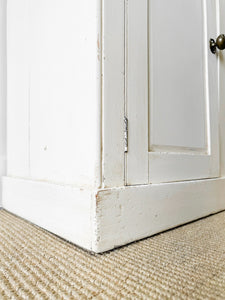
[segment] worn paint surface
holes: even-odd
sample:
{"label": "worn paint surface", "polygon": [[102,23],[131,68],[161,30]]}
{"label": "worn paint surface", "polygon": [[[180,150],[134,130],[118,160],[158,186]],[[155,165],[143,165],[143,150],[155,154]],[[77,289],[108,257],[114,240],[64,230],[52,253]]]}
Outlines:
{"label": "worn paint surface", "polygon": [[143,185],[102,190],[98,191],[96,198],[96,215],[95,222],[97,237],[95,237],[95,244],[94,251],[99,252],[107,251],[136,240],[144,238],[163,231],[208,215],[225,209],[225,177],[218,179],[213,179],[159,184]]}
{"label": "worn paint surface", "polygon": [[24,0],[20,1],[8,0],[8,7],[8,130],[8,175],[26,178],[28,179],[95,188],[101,187],[101,92],[101,0],[87,0],[82,1],[64,0]]}

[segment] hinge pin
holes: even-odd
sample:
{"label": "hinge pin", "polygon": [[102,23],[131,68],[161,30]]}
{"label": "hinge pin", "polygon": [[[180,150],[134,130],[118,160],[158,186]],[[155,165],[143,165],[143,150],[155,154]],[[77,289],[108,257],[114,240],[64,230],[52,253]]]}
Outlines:
{"label": "hinge pin", "polygon": [[128,119],[125,115],[124,117],[124,152],[127,153],[128,151]]}

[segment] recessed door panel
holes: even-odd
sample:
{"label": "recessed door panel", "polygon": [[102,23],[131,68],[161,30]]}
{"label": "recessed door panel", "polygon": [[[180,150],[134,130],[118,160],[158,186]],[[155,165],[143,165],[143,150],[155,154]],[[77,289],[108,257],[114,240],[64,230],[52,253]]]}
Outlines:
{"label": "recessed door panel", "polygon": [[205,40],[205,27],[203,5],[203,1],[189,0],[151,0],[149,3],[149,69],[150,73],[149,90],[149,99],[150,127],[149,132],[150,150],[159,149],[164,149],[173,147],[173,151],[184,151],[190,149],[206,150],[206,128],[207,124],[206,111],[207,101],[206,97],[205,66],[205,58],[206,54],[204,50]]}
{"label": "recessed door panel", "polygon": [[127,184],[155,183],[210,178],[219,176],[218,116],[218,55],[211,52],[209,48],[209,39],[218,35],[217,20],[217,1],[207,0],[131,0],[127,1],[126,39],[126,112],[129,122],[129,149],[126,155],[126,178]]}

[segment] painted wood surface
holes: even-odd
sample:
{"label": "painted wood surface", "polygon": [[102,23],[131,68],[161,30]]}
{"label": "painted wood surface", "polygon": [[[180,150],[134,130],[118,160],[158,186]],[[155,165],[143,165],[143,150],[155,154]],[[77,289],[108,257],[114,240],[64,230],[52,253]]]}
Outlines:
{"label": "painted wood surface", "polygon": [[99,187],[101,183],[101,1],[45,0],[18,1],[8,0],[8,7],[8,130],[8,175],[29,178],[38,180],[68,184],[79,186],[92,186]]}
{"label": "painted wood surface", "polygon": [[91,251],[93,247],[92,245],[94,230],[93,225],[95,221],[91,219],[95,216],[93,204],[94,204],[93,194],[91,190],[80,189],[69,186],[52,184],[48,183],[13,178],[3,177],[3,208],[49,231],[82,247]]}
{"label": "painted wood surface", "polygon": [[104,190],[98,192],[97,197],[97,211],[96,215],[97,225],[97,237],[96,252],[106,251],[131,242],[140,239],[144,238],[163,231],[225,209],[225,178],[218,179],[198,180],[192,181],[146,185]]}
{"label": "painted wood surface", "polygon": [[102,136],[103,142],[102,170],[103,176],[103,186],[105,187],[124,186],[124,120],[124,98],[125,94],[124,81],[125,72],[124,51],[124,41],[125,37],[124,32],[124,15],[125,11],[124,6],[124,0],[103,0],[103,7],[102,24],[103,32],[102,36],[103,50],[103,58],[102,60],[103,66],[102,70],[103,74],[102,90],[103,120],[103,132]]}
{"label": "painted wood surface", "polygon": [[12,174],[23,177],[28,177],[30,172],[29,171],[29,103],[29,46],[28,42],[29,30],[29,0],[23,0],[19,1],[9,0],[7,3],[7,170],[8,174]]}
{"label": "painted wood surface", "polygon": [[[181,5],[180,1],[175,0],[169,1],[162,0],[149,2],[145,0],[139,2],[129,0],[127,10],[127,94],[126,101],[129,124],[129,150],[127,154],[127,185],[147,183],[167,182],[218,177],[220,173],[219,166],[219,139],[218,110],[218,55],[213,55],[209,49],[208,43],[210,36],[217,36],[217,2],[209,0],[200,2],[183,0]],[[193,23],[188,22],[192,18]],[[196,48],[191,46],[197,44]]]}
{"label": "painted wood surface", "polygon": [[[174,152],[182,152],[191,148],[194,151],[207,151],[207,121],[206,114],[207,98],[207,86],[205,72],[207,72],[205,64],[206,59],[205,57],[208,52],[208,34],[205,27],[206,21],[206,12],[204,8],[203,1],[187,0],[154,0],[149,2],[149,93],[149,146],[152,151],[167,150],[172,146]],[[207,47],[207,51],[203,50]]]}
{"label": "painted wood surface", "polygon": [[137,186],[98,190],[78,189],[73,187],[7,177],[3,177],[3,204],[4,208],[46,229],[59,236],[88,250],[98,253],[113,249],[139,239],[144,238],[165,230],[225,209],[225,178],[160,184],[143,185]]}
{"label": "painted wood surface", "polygon": [[126,114],[128,118],[128,127],[129,131],[128,136],[128,152],[126,156],[126,184],[148,184],[148,99],[148,43],[147,39],[148,29],[148,0],[135,1],[137,0],[131,0],[127,1],[126,14]]}
{"label": "painted wood surface", "polygon": [[[8,123],[8,176],[3,178],[3,204],[4,208],[88,250],[100,253],[221,210],[225,210],[225,178],[154,184],[148,184],[148,127],[148,69],[148,53],[147,42],[143,38],[148,36],[148,2],[144,0],[114,1],[104,0],[102,9],[100,2],[87,0],[80,2],[69,0],[40,0],[22,1],[8,0]],[[225,119],[225,93],[223,79],[225,75],[224,54],[219,52],[220,74],[220,140],[221,175],[225,172],[225,131],[223,126]],[[134,182],[140,184],[136,186],[124,186],[124,158],[123,121],[124,113],[129,115],[129,152],[126,173],[132,165],[137,171],[127,183]],[[218,1],[207,0],[212,10],[221,13],[221,31],[225,27],[222,9],[225,8],[225,0],[220,1],[221,9],[218,8]],[[132,95],[135,105],[135,111],[128,101],[124,108],[124,93],[127,99]],[[141,57],[140,65],[132,59],[132,55]],[[132,51],[125,52],[125,48],[132,40]],[[143,67],[146,75],[135,79]],[[219,18],[214,26],[219,31]],[[124,16],[125,6],[129,5],[126,11],[129,15]],[[131,14],[136,22],[129,22]],[[124,91],[125,84],[131,87]],[[211,77],[210,82],[216,83]],[[24,177],[28,180],[15,177]],[[146,8],[146,14],[142,14]],[[124,83],[124,71],[126,76]]]}

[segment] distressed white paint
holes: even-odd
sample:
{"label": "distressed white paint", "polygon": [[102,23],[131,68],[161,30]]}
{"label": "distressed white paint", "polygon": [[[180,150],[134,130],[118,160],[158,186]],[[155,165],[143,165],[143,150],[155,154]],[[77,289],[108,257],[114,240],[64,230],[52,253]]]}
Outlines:
{"label": "distressed white paint", "polygon": [[128,144],[129,150],[126,156],[126,184],[148,184],[148,102],[148,42],[147,38],[148,26],[148,0],[139,0],[141,1],[131,0],[127,1],[126,14],[126,114],[128,118],[128,125],[129,129],[128,140]]}
{"label": "distressed white paint", "polygon": [[[8,0],[8,137],[8,176],[3,178],[3,204],[4,208],[82,247],[95,252],[102,252],[148,236],[221,210],[225,209],[225,178],[154,184],[148,184],[148,168],[151,172],[152,165],[148,164],[148,154],[149,150],[148,129],[148,4],[148,0],[105,0],[101,1],[43,0]],[[220,146],[221,172],[224,176],[225,156],[225,132],[224,127],[225,117],[225,93],[223,81],[225,77],[224,54],[220,53],[219,57],[211,55],[212,69],[216,70],[216,63],[221,61],[220,108]],[[123,118],[125,113],[129,118],[129,145],[126,171],[124,167]],[[133,168],[137,171],[132,175],[138,186],[124,186],[124,172],[129,172]],[[216,173],[220,155],[213,155],[217,162],[200,174],[200,178],[205,177],[205,172],[214,168]],[[217,94],[217,74],[210,72],[210,81],[214,86],[213,91]],[[216,142],[218,132],[217,123],[214,119],[211,129]],[[214,13],[216,8],[214,0],[206,0]],[[192,178],[192,168],[184,170],[186,178]],[[215,105],[208,110],[215,116],[217,107]],[[221,31],[225,24],[221,9]],[[198,162],[201,172],[207,164]],[[165,170],[158,166],[157,172],[163,175]],[[126,84],[130,88],[125,91],[124,72],[126,73]],[[213,31],[216,27],[215,18],[211,20]],[[219,31],[208,33],[215,38]],[[170,166],[177,170],[176,163],[172,161]],[[225,8],[225,0],[221,0],[221,8]],[[124,94],[128,103],[124,106]],[[133,60],[134,56],[139,57],[139,61]],[[180,156],[180,161],[185,161],[185,157]],[[170,180],[178,179],[171,176]]]}
{"label": "distressed white paint", "polygon": [[225,190],[225,178],[207,180],[189,181],[177,183],[142,185],[134,187],[126,187],[98,190],[86,190],[74,188],[70,186],[65,186],[7,177],[3,177],[3,204],[4,208],[62,237],[88,250],[100,253],[139,239],[143,238],[199,218],[225,209],[225,202],[224,198]]}
{"label": "distressed white paint", "polygon": [[125,74],[124,49],[124,38],[125,40],[124,29],[125,24],[124,15],[125,11],[124,0],[103,0],[103,9],[102,24],[103,30],[102,34],[103,52],[103,66],[102,70],[103,74],[102,90],[103,120],[103,162],[103,186],[105,187],[120,186],[124,184],[124,143],[123,139],[124,113],[124,98],[125,94],[124,79]]}
{"label": "distressed white paint", "polygon": [[27,0],[16,1],[12,0],[8,0],[7,3],[7,173],[21,176],[22,177],[29,177],[29,95],[29,70],[28,66],[29,62],[29,45],[28,40],[29,20],[28,22],[29,1]]}
{"label": "distressed white paint", "polygon": [[225,178],[191,181],[176,183],[154,184],[149,185],[129,187],[99,191],[98,196],[96,220],[97,224],[98,242],[96,251],[99,252],[108,250],[157,233],[185,223],[225,209]]}
{"label": "distressed white paint", "polygon": [[99,187],[101,183],[101,54],[101,2],[86,0],[82,1],[64,0],[36,0],[26,1],[8,0],[8,7],[8,148],[8,175],[75,185],[83,185]]}
{"label": "distressed white paint", "polygon": [[130,0],[127,7],[127,95],[126,99],[127,105],[127,114],[129,122],[129,150],[127,154],[127,184],[154,183],[217,177],[220,175],[219,164],[218,108],[218,56],[211,53],[208,45],[210,37],[217,35],[217,24],[216,1],[206,0],[199,1],[177,0],[167,1],[163,0],[141,1]]}
{"label": "distressed white paint", "polygon": [[8,177],[3,177],[3,208],[28,220],[80,246],[89,250],[92,250],[93,246],[92,247],[93,228],[94,220],[92,220],[94,213],[93,207],[94,201],[92,191],[87,189],[81,189],[70,186],[60,185]]}

